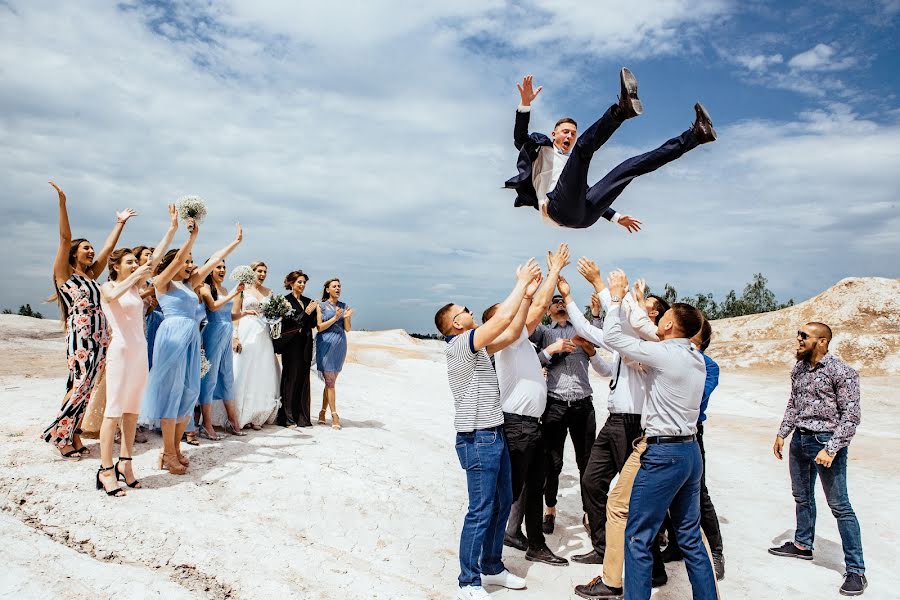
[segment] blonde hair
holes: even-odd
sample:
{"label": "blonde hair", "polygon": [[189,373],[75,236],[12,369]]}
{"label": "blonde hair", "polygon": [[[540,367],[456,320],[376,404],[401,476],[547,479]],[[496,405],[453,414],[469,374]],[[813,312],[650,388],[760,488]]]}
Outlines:
{"label": "blonde hair", "polygon": [[258,267],[263,266],[267,268],[268,268],[267,264],[265,262],[261,261],[256,261],[249,264],[250,268],[255,271]]}

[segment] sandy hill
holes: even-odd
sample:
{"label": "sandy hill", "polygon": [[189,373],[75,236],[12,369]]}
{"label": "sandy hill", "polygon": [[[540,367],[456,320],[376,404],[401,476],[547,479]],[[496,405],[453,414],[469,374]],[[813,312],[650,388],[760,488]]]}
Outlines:
{"label": "sandy hill", "polygon": [[713,321],[714,337],[708,353],[724,366],[775,368],[789,367],[794,363],[795,333],[799,326],[810,321],[826,322],[835,333],[831,348],[833,353],[867,375],[887,375],[900,373],[900,279],[868,277],[864,278],[846,278],[822,293],[795,306],[772,312]]}

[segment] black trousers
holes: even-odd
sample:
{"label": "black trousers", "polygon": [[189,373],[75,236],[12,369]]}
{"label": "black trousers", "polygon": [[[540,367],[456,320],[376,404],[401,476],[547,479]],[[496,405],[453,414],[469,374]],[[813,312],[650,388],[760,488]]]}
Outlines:
{"label": "black trousers", "polygon": [[[706,483],[706,472],[705,451],[703,439],[703,423],[698,423],[697,439],[700,449],[703,466],[703,473],[701,477],[700,504],[700,523],[702,531],[706,535],[712,553],[723,554],[723,541],[716,511],[709,494]],[[669,544],[674,544],[677,548],[677,542],[670,522],[668,519],[663,525],[669,529],[668,535]]]}
{"label": "black trousers", "polygon": [[519,504],[522,509],[529,546],[532,550],[545,547],[545,539],[542,529],[542,496],[541,492],[545,475],[545,449],[541,425],[537,420],[510,413],[504,413],[504,429],[506,434],[511,466],[512,492],[513,502]]}
{"label": "black trousers", "polygon": [[637,177],[649,173],[678,158],[699,144],[690,128],[679,136],[671,139],[655,150],[628,159],[617,166],[593,186],[588,186],[587,179],[590,163],[594,153],[606,142],[621,124],[614,116],[612,106],[602,117],[579,136],[555,187],[549,194],[548,214],[560,225],[572,228],[586,228],[594,224],[612,204],[630,182]]}
{"label": "black trousers", "polygon": [[[579,474],[579,479],[583,477],[596,433],[595,413],[591,395],[583,399],[568,402],[548,397],[547,406],[542,420],[547,459],[547,471],[543,488],[546,507],[556,507],[559,485],[559,477],[562,472],[566,435],[570,435],[574,447]],[[582,504],[584,509],[584,498],[582,489]]]}
{"label": "black trousers", "polygon": [[611,413],[600,431],[591,449],[589,460],[581,481],[582,492],[588,517],[592,545],[599,554],[605,553],[605,528],[607,519],[606,510],[610,483],[621,470],[633,450],[633,441],[641,437],[641,414],[633,414]]}

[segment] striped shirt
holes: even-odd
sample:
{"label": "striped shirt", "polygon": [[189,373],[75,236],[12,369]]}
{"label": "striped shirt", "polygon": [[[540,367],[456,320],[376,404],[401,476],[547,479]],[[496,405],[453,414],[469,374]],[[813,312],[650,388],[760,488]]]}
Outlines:
{"label": "striped shirt", "polygon": [[468,432],[502,425],[504,421],[502,410],[497,376],[486,349],[474,350],[474,329],[459,335],[448,338],[445,350],[449,383],[454,402],[455,412],[454,425],[457,432]]}

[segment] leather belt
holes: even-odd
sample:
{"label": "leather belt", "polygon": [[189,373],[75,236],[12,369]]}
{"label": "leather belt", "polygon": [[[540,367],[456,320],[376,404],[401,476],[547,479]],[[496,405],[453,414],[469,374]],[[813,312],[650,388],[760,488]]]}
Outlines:
{"label": "leather belt", "polygon": [[548,403],[563,405],[569,407],[576,406],[580,405],[584,403],[592,403],[592,397],[590,395],[584,398],[573,400],[566,400],[558,398],[552,396],[548,396],[547,399]]}
{"label": "leather belt", "polygon": [[649,444],[684,443],[688,443],[696,441],[696,435],[688,435],[686,436],[650,436],[646,438],[646,443]]}

